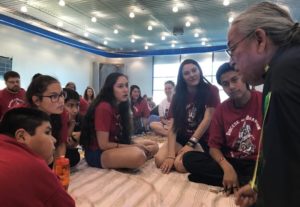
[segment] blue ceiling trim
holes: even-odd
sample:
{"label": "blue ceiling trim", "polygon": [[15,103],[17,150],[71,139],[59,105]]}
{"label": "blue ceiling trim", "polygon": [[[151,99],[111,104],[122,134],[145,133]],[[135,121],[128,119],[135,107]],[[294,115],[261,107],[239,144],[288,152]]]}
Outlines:
{"label": "blue ceiling trim", "polygon": [[167,55],[186,54],[197,53],[201,53],[217,51],[222,51],[226,49],[226,45],[217,46],[203,47],[184,48],[176,49],[152,50],[132,52],[121,52],[117,53],[107,52],[91,46],[69,38],[46,30],[29,24],[11,17],[1,14],[0,15],[0,23],[9,26],[31,33],[37,35],[59,42],[91,53],[103,56],[109,58],[120,58],[143,57],[148,56]]}

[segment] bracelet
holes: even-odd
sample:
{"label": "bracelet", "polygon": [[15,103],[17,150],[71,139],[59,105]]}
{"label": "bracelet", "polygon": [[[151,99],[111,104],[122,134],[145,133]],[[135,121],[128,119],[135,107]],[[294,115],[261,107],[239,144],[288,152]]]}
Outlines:
{"label": "bracelet", "polygon": [[189,141],[194,142],[197,144],[199,141],[197,138],[193,137],[192,136],[189,140]]}
{"label": "bracelet", "polygon": [[196,144],[197,143],[191,142],[190,140],[185,144],[190,147],[195,148]]}
{"label": "bracelet", "polygon": [[175,160],[175,157],[169,156],[168,155],[167,159],[171,159]]}

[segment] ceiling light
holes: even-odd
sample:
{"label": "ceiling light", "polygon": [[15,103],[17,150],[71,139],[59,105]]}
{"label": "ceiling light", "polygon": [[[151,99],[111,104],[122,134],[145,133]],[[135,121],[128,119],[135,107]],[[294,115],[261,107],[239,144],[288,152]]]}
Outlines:
{"label": "ceiling light", "polygon": [[149,32],[150,31],[153,29],[151,25],[149,25],[148,28]]}
{"label": "ceiling light", "polygon": [[178,7],[176,6],[175,5],[172,9],[172,10],[174,13],[178,12]]}
{"label": "ceiling light", "polygon": [[203,40],[201,43],[202,46],[205,46],[206,44],[205,40],[204,42]]}
{"label": "ceiling light", "polygon": [[87,37],[89,36],[89,33],[88,32],[84,32],[84,36]]}
{"label": "ceiling light", "polygon": [[26,6],[22,6],[20,10],[22,11],[20,12],[26,13],[28,11]]}
{"label": "ceiling light", "polygon": [[96,21],[97,23],[97,18],[96,17],[92,17],[91,20],[91,21],[95,23]]}
{"label": "ceiling light", "polygon": [[228,6],[230,3],[230,1],[228,0],[224,0],[223,3],[224,6]]}
{"label": "ceiling light", "polygon": [[61,6],[65,6],[65,1],[63,0],[59,0],[59,3],[57,3]]}
{"label": "ceiling light", "polygon": [[115,28],[113,32],[115,33],[113,34],[118,34],[119,31],[116,29]]}
{"label": "ceiling light", "polygon": [[195,33],[194,36],[196,38],[200,37],[199,36],[199,33]]}
{"label": "ceiling light", "polygon": [[58,23],[57,21],[57,26],[60,27],[61,27],[63,26],[63,22],[59,21]]}
{"label": "ceiling light", "polygon": [[174,48],[175,46],[174,42],[173,44],[172,42],[171,47]]}
{"label": "ceiling light", "polygon": [[145,50],[148,50],[149,46],[148,48],[148,45],[145,45],[144,49],[145,47]]}
{"label": "ceiling light", "polygon": [[165,40],[167,38],[164,36],[165,35],[161,36],[161,40]]}
{"label": "ceiling light", "polygon": [[129,16],[130,18],[134,18],[135,16],[134,12],[130,12]]}
{"label": "ceiling light", "polygon": [[131,42],[134,43],[135,41],[134,37],[133,39],[132,37]]}
{"label": "ceiling light", "polygon": [[234,18],[233,17],[229,17],[228,21],[229,23],[233,22]]}
{"label": "ceiling light", "polygon": [[107,46],[108,42],[106,40],[103,42],[105,46],[106,44]]}
{"label": "ceiling light", "polygon": [[185,24],[186,27],[190,27],[191,25],[190,21],[187,21]]}

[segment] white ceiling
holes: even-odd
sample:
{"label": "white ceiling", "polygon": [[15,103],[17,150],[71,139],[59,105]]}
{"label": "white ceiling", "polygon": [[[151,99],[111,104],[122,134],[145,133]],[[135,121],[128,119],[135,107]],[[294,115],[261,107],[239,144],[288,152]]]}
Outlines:
{"label": "white ceiling", "polygon": [[[147,44],[149,50],[155,50],[172,49],[171,44],[174,43],[176,48],[187,48],[225,45],[227,29],[229,25],[228,18],[234,17],[248,6],[254,3],[261,2],[257,0],[229,0],[230,4],[227,6],[223,6],[223,0],[143,0],[65,0],[66,5],[62,7],[58,4],[59,0],[0,0],[0,11],[1,13],[28,23],[68,37],[75,40],[112,52],[120,51],[124,52],[129,51],[144,51]],[[299,10],[300,4],[300,0],[278,0],[273,2],[279,3],[288,6],[293,16],[296,20],[300,20],[300,14]],[[183,34],[173,34],[174,27],[184,28]],[[28,11],[24,14],[20,10],[21,6],[26,6]],[[128,17],[130,12],[135,12],[135,18]],[[178,6],[178,12],[174,13],[171,8]],[[186,28],[185,24],[189,19],[191,26]],[[90,19],[96,16],[97,22],[93,23]],[[62,28],[57,26],[57,22],[63,22]],[[152,31],[146,30],[149,25],[153,27]],[[118,29],[119,33],[114,35],[114,29]],[[134,43],[130,42],[132,38],[136,39]],[[163,34],[167,39],[161,40]],[[195,37],[195,33],[198,33],[199,37]],[[84,36],[87,31],[88,36]]]}

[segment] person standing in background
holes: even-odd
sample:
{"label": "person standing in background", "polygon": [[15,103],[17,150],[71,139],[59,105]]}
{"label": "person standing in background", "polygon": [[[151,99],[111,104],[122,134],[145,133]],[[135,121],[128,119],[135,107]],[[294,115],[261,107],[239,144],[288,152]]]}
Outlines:
{"label": "person standing in background", "polygon": [[6,83],[6,88],[5,88],[0,91],[0,121],[5,112],[12,108],[22,105],[24,105],[25,101],[25,93],[26,93],[24,89],[20,87],[20,76],[17,72],[13,71],[9,71],[4,74],[5,85]]}

